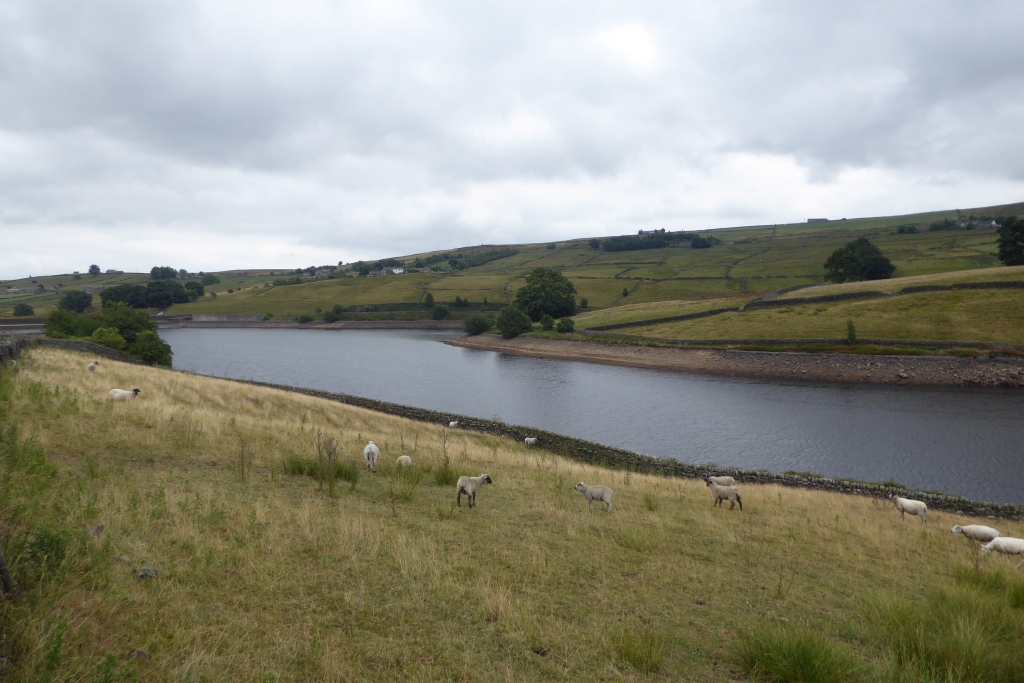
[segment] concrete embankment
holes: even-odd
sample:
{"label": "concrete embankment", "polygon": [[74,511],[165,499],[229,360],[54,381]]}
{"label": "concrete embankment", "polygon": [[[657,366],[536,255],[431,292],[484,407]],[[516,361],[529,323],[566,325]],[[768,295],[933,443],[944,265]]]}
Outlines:
{"label": "concrete embankment", "polygon": [[833,353],[829,354],[702,349],[685,349],[525,337],[507,339],[491,334],[453,339],[447,343],[456,346],[519,355],[713,375],[884,384],[1024,387],[1024,358],[999,354],[992,357],[966,358],[951,356],[888,356]]}

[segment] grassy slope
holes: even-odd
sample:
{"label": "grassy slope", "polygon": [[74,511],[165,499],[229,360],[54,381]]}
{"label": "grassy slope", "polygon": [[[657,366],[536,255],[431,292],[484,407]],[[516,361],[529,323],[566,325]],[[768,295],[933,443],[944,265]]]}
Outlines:
{"label": "grassy slope", "polygon": [[[355,458],[365,438],[381,444],[385,464],[404,451],[420,466],[437,465],[442,453],[440,428],[302,396],[145,367],[106,362],[95,375],[84,371],[87,355],[34,348],[18,367],[9,412],[59,466],[60,476],[45,491],[61,504],[18,508],[20,487],[12,500],[0,497],[0,523],[17,536],[45,516],[76,530],[98,522],[107,525],[103,543],[79,536],[73,573],[55,578],[19,605],[0,603],[0,623],[15,646],[15,679],[95,679],[104,655],[117,675],[147,680],[727,680],[738,674],[733,659],[742,633],[773,624],[803,625],[840,646],[845,642],[871,671],[885,671],[893,661],[870,601],[905,599],[915,609],[945,591],[962,592],[951,576],[973,562],[972,544],[947,530],[965,519],[933,513],[927,528],[865,498],[773,487],[743,486],[745,511],[716,509],[701,482],[632,475],[585,466],[510,441],[449,431],[449,453],[462,471],[491,473],[495,483],[481,491],[477,510],[453,509],[453,487],[434,485],[430,473],[409,501],[390,504],[386,477],[372,474],[330,496],[308,478],[283,476],[278,462],[286,455],[310,456],[313,429],[340,437],[345,458]],[[646,675],[627,662],[629,649],[617,646],[623,632],[665,644],[660,670]],[[571,485],[579,479],[615,487],[615,512],[589,511]],[[995,604],[1003,639],[1023,631],[1024,612]],[[984,557],[980,565],[996,583],[1013,574],[1006,557]],[[110,386],[142,388],[137,402],[116,405],[103,399]],[[140,582],[131,571],[144,566],[161,568],[159,579]],[[254,460],[245,480],[236,465],[242,445]],[[999,521],[1003,533],[1024,536],[1024,524]],[[61,623],[69,626],[62,645],[53,646]],[[135,649],[150,656],[129,659]]]}
{"label": "grassy slope", "polygon": [[590,312],[575,316],[576,329],[585,329],[604,325],[640,321],[651,319],[699,312],[712,309],[740,306],[754,298],[750,296],[692,301],[665,301],[637,304],[628,304]]}
{"label": "grassy slope", "polygon": [[[911,276],[997,266],[995,231],[926,232],[928,222],[947,217],[956,218],[954,210],[907,216],[870,218],[820,224],[799,224],[737,228],[713,231],[723,243],[707,250],[680,248],[608,253],[590,249],[584,239],[557,243],[549,250],[545,244],[514,245],[520,253],[467,270],[426,276],[413,275],[338,280],[283,288],[271,294],[259,286],[231,295],[220,294],[215,301],[208,297],[193,304],[174,306],[171,312],[266,313],[289,315],[312,312],[318,306],[325,310],[336,304],[417,303],[429,290],[438,302],[452,302],[457,295],[472,301],[508,302],[533,267],[556,267],[572,280],[580,298],[587,298],[591,308],[675,300],[696,300],[766,293],[796,285],[822,282],[824,262],[833,250],[858,236],[870,237],[897,266],[897,276]],[[978,215],[1024,213],[1024,204],[969,210]],[[916,222],[924,232],[912,235],[895,235],[895,226]],[[477,247],[458,250],[465,254],[494,248]]]}
{"label": "grassy slope", "polygon": [[[26,303],[34,307],[36,315],[43,315],[52,308],[66,291],[79,289],[80,286],[110,286],[128,283],[143,283],[149,281],[149,274],[126,273],[118,275],[110,275],[102,274],[94,277],[86,274],[75,280],[71,274],[25,278],[4,282],[0,287],[0,317],[12,316],[14,304]],[[6,291],[7,287],[30,287],[37,283],[42,284],[47,290],[56,287],[56,292],[45,291],[39,294],[23,295],[7,295]],[[99,303],[98,295],[94,295],[95,304]]]}

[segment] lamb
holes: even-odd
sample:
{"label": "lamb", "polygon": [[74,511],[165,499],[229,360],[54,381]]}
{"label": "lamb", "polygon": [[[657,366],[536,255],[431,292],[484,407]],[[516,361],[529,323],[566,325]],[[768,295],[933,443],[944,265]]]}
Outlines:
{"label": "lamb", "polygon": [[597,500],[606,504],[606,512],[611,513],[612,504],[613,490],[607,486],[597,485],[587,485],[581,481],[574,486],[574,489],[581,492],[588,502],[588,509],[592,509],[593,501]]}
{"label": "lamb", "polygon": [[714,476],[704,475],[703,478],[706,483],[710,481],[715,483],[720,486],[736,486],[736,480],[730,476]]}
{"label": "lamb", "polygon": [[720,506],[723,500],[730,500],[730,510],[735,508],[736,503],[739,503],[740,511],[744,510],[743,509],[742,499],[736,486],[723,486],[708,478],[705,483],[711,490],[715,499],[713,507]]}
{"label": "lamb", "polygon": [[87,370],[94,373],[99,364],[97,360],[87,365]]}
{"label": "lamb", "polygon": [[[981,552],[986,553],[994,551],[1009,555],[1020,555],[1024,557],[1024,539],[1008,537],[998,537],[981,547]],[[1019,568],[1024,565],[1024,558],[1015,566]]]}
{"label": "lamb", "polygon": [[140,392],[139,388],[136,388],[130,391],[118,389],[113,389],[108,392],[109,398],[115,401],[122,402],[126,401],[128,399],[135,399]]}
{"label": "lamb", "polygon": [[406,455],[401,455],[396,460],[396,466],[408,467],[412,467],[412,459]]}
{"label": "lamb", "polygon": [[457,482],[457,505],[461,508],[461,496],[464,492],[467,496],[468,504],[470,508],[475,507],[475,500],[478,489],[484,485],[493,483],[492,479],[486,474],[482,474],[477,477],[461,476]]}
{"label": "lamb", "polygon": [[450,421],[448,425],[448,427],[453,429],[458,427],[459,422],[457,421]]}
{"label": "lamb", "polygon": [[924,525],[928,525],[925,518],[927,511],[927,507],[924,502],[900,497],[890,493],[889,498],[894,501],[897,510],[901,511],[901,520],[905,518],[905,514],[918,515],[921,519]]}
{"label": "lamb", "polygon": [[363,453],[366,464],[367,470],[372,470],[375,474],[376,468],[376,464],[380,456],[380,452],[379,449],[371,439],[364,448]]}
{"label": "lamb", "polygon": [[537,442],[537,437],[527,437],[523,439],[527,448],[534,446]]}
{"label": "lamb", "polygon": [[985,543],[987,543],[1000,536],[1000,532],[993,528],[981,525],[968,525],[966,526],[954,525],[950,531],[954,534],[961,534],[967,538]]}

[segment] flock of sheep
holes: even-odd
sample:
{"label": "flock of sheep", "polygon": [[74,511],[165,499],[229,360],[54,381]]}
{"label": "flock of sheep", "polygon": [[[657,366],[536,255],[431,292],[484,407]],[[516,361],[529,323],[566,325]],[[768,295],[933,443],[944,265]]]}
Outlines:
{"label": "flock of sheep", "polygon": [[[951,532],[982,543],[981,552],[988,553],[995,551],[1003,554],[1024,556],[1024,539],[1002,536],[998,530],[984,525],[954,525]],[[723,501],[730,501],[730,511],[738,504],[741,512],[743,508],[742,498],[732,476],[705,476],[704,480],[714,499],[713,507],[720,506]],[[477,492],[482,486],[493,483],[492,477],[485,473],[477,477],[461,476],[456,483],[457,506],[461,507],[461,497],[465,493],[469,508],[475,507]],[[573,487],[582,494],[588,503],[588,509],[592,509],[594,501],[604,503],[609,514],[612,509],[613,490],[607,486],[597,485],[588,485],[581,481]],[[890,498],[904,520],[907,513],[919,517],[926,526],[927,505],[923,502],[890,494]],[[367,470],[375,472],[381,451],[372,440],[367,442],[363,452]],[[122,402],[136,397],[141,391],[136,388],[132,390],[111,389],[108,394],[111,400]],[[401,455],[396,460],[396,466],[412,467],[412,459],[407,455]],[[528,449],[537,444],[537,437],[525,437],[524,442]],[[86,367],[91,372],[95,372],[99,364],[96,360]],[[448,426],[453,429],[458,427],[459,421],[449,421]],[[1024,558],[1016,567],[1024,566]]]}

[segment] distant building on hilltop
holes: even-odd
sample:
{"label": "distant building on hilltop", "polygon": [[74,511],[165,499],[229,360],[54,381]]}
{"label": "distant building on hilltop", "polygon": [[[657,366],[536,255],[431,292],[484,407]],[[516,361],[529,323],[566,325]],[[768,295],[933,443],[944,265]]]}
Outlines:
{"label": "distant building on hilltop", "polygon": [[113,269],[107,269],[104,274],[124,274],[124,271],[117,270]]}
{"label": "distant building on hilltop", "polygon": [[808,218],[806,223],[822,223],[829,222],[829,219],[825,218]]}

